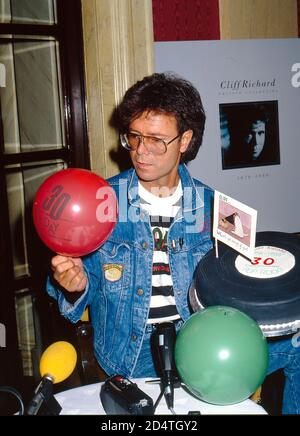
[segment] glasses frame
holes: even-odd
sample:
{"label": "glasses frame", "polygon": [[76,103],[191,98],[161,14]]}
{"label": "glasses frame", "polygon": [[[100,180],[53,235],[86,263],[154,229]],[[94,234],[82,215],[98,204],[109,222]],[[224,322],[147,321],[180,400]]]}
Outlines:
{"label": "glasses frame", "polygon": [[[162,155],[166,153],[167,151],[167,146],[177,139],[183,135],[179,134],[172,139],[168,141],[165,140],[157,137],[153,136],[144,135],[132,132],[129,132],[127,133],[120,134],[120,140],[121,144],[125,149],[129,151],[133,151],[137,150],[141,143],[142,142],[144,143],[143,144],[146,148],[149,152],[149,150],[144,140],[146,138],[154,138],[160,141],[164,144],[165,148],[165,150],[161,153],[154,153],[152,154]],[[139,138],[139,142],[136,148],[132,148],[129,143],[127,136],[128,133],[131,133],[135,135]]]}

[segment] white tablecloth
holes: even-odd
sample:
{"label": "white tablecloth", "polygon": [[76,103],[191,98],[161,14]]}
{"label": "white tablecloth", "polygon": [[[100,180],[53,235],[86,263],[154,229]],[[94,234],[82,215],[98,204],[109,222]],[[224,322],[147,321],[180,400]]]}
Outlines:
{"label": "white tablecloth", "polygon": [[[174,410],[176,414],[186,414],[190,411],[200,411],[201,414],[267,414],[267,412],[259,405],[249,399],[233,405],[219,406],[206,403],[194,397],[190,394],[182,387],[174,389]],[[86,414],[99,415],[104,415],[105,413],[101,403],[100,396],[101,383],[96,383],[64,391],[55,395],[62,408],[61,414],[70,415]],[[146,393],[153,399],[153,403],[155,403],[160,393],[160,385],[157,383],[146,383],[146,379],[133,379],[132,381],[138,384],[139,388]],[[155,412],[156,415],[171,414],[171,412],[167,407],[163,396]]]}

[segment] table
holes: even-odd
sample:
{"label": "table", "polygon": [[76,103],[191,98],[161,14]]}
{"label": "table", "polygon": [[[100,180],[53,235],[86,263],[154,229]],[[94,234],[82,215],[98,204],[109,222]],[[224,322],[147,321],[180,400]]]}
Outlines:
{"label": "table", "polygon": [[[174,389],[174,409],[175,413],[184,415],[191,411],[200,411],[201,414],[268,414],[262,407],[249,399],[242,402],[232,405],[221,406],[209,404],[199,400],[190,394],[184,387]],[[61,414],[68,415],[105,415],[99,396],[102,383],[96,383],[60,392],[54,396],[60,404],[62,408]],[[150,379],[132,379],[132,381],[138,384],[139,388],[149,395],[155,404],[160,392],[160,387],[159,383],[155,383]],[[166,405],[165,399],[163,396],[156,410],[155,415],[169,415],[171,412]]]}

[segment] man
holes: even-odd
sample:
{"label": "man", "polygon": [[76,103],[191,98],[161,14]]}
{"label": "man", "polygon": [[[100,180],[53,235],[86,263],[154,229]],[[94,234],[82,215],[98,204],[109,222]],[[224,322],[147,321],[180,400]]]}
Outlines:
{"label": "man", "polygon": [[109,375],[120,373],[128,377],[147,377],[156,376],[151,350],[150,338],[158,323],[172,320],[178,330],[191,314],[187,295],[196,266],[206,252],[212,248],[211,233],[211,203],[214,191],[191,177],[184,163],[194,159],[202,142],[205,120],[205,115],[199,92],[186,80],[168,74],[153,74],[136,83],[126,93],[115,114],[115,122],[120,132],[121,145],[129,151],[134,168],[108,180],[115,191],[119,201],[119,217],[117,225],[108,240],[96,252],[86,256],[83,260],[56,256],[52,260],[53,273],[48,283],[48,293],[57,299],[62,314],[73,322],[79,321],[85,307],[89,304],[94,330],[94,351],[99,364]]}
{"label": "man", "polygon": [[259,119],[252,122],[249,131],[245,137],[245,145],[250,151],[250,156],[253,161],[256,161],[261,155],[263,151],[265,143],[266,129],[266,125],[265,121]]}

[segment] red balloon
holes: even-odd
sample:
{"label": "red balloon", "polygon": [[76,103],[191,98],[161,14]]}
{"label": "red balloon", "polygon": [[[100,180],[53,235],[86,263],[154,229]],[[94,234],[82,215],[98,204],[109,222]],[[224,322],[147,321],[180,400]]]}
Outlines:
{"label": "red balloon", "polygon": [[46,179],[37,191],[33,206],[33,219],[36,230],[41,239],[50,249],[59,254],[67,256],[80,257],[95,251],[107,240],[114,228],[117,220],[118,207],[115,193],[111,186],[102,178],[91,171],[74,168],[69,168],[57,172]]}

